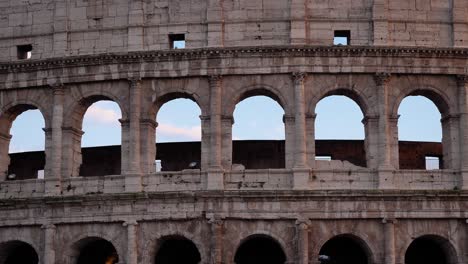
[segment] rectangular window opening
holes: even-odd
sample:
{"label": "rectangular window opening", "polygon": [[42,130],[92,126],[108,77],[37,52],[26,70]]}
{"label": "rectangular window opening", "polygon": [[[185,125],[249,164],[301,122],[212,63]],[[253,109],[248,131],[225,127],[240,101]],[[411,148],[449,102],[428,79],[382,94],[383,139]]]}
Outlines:
{"label": "rectangular window opening", "polygon": [[345,46],[350,45],[350,41],[351,35],[350,30],[336,30],[338,31],[334,31],[334,45],[341,45]]}
{"label": "rectangular window opening", "polygon": [[44,179],[44,170],[38,170],[37,174],[37,178],[40,179]]}
{"label": "rectangular window opening", "polygon": [[316,156],[315,159],[315,160],[320,161],[331,161],[332,159],[333,158],[329,155],[318,155],[320,156]]}
{"label": "rectangular window opening", "polygon": [[185,34],[171,34],[169,35],[170,47],[172,49],[184,49],[185,47]]}
{"label": "rectangular window opening", "polygon": [[21,45],[17,46],[17,56],[19,60],[23,60],[30,59],[32,55],[32,45],[28,44],[30,45]]}
{"label": "rectangular window opening", "polygon": [[156,172],[161,172],[162,170],[162,161],[160,160],[155,160],[155,164]]}
{"label": "rectangular window opening", "polygon": [[425,166],[426,170],[439,170],[441,167],[441,163],[440,165],[441,160],[440,157],[436,156],[426,156],[425,159]]}

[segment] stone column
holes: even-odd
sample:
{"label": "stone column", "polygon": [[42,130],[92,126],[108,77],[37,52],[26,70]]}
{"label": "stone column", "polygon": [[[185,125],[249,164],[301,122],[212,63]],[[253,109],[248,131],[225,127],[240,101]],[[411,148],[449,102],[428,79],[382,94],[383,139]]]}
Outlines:
{"label": "stone column", "polygon": [[296,73],[293,73],[293,78],[295,98],[294,135],[294,156],[293,179],[293,189],[308,189],[309,185],[309,169],[307,166],[307,159],[306,152],[307,154],[306,129],[305,106],[305,96],[304,87],[306,75],[307,74],[300,72]]}
{"label": "stone column", "polygon": [[141,107],[141,79],[130,79],[129,82],[130,95],[129,124],[129,146],[128,165],[127,170],[125,174],[141,174],[140,163],[140,129]]}
{"label": "stone column", "polygon": [[222,76],[210,76],[209,80],[210,92],[210,146],[211,144],[210,153],[210,168],[215,169],[221,169],[221,151],[222,145],[221,138],[222,140],[221,129],[222,111],[221,107],[222,85]]}
{"label": "stone column", "polygon": [[460,153],[459,157],[460,161],[459,163],[460,169],[460,176],[459,187],[464,190],[468,190],[468,75],[457,76],[458,91],[459,117],[459,139]]}
{"label": "stone column", "polygon": [[44,264],[55,264],[55,248],[54,243],[56,230],[56,226],[52,224],[46,224],[41,227],[44,231],[44,245],[43,258]]}
{"label": "stone column", "polygon": [[306,154],[306,132],[305,105],[305,98],[304,85],[306,74],[301,72],[297,73],[293,73],[293,77],[295,98],[295,147],[294,164],[294,168],[305,168],[307,163]]}
{"label": "stone column", "polygon": [[232,133],[232,128],[234,121],[233,117],[231,116],[222,116],[221,124],[222,150],[222,167],[226,170],[231,170],[232,164],[232,155],[233,151],[232,146],[233,142]]}
{"label": "stone column", "polygon": [[221,106],[222,86],[222,77],[217,75],[213,76],[210,76],[209,80],[210,92],[210,148],[209,147],[210,154],[209,167],[207,175],[207,189],[224,189],[224,174],[222,168],[221,158],[222,148],[222,132],[221,128],[222,112]]}
{"label": "stone column", "polygon": [[459,146],[460,138],[459,140],[460,125],[459,120],[461,115],[447,115],[441,118],[442,130],[443,160],[442,164],[442,168],[447,169],[454,169],[456,170],[460,168],[460,150],[461,146]]}
{"label": "stone column", "polygon": [[390,75],[387,73],[377,73],[374,77],[376,85],[378,108],[378,130],[370,131],[371,137],[375,133],[377,133],[377,158],[378,180],[378,189],[390,189],[394,188],[394,181],[392,172],[395,168],[392,165],[391,149],[392,145],[391,141],[395,140],[392,136],[390,125],[390,113],[388,99],[388,83],[390,79]]}
{"label": "stone column", "polygon": [[315,159],[316,155],[315,148],[315,126],[316,114],[309,114],[311,115],[306,115],[306,140],[307,146],[306,150],[307,152],[306,154],[308,162],[308,167],[313,169],[314,167],[315,169]]}
{"label": "stone column", "polygon": [[373,29],[373,44],[376,46],[384,46],[389,44],[388,15],[388,0],[374,0],[372,9]]}
{"label": "stone column", "polygon": [[220,219],[211,218],[209,222],[211,226],[211,252],[210,263],[213,264],[219,264],[223,263],[223,249],[224,227],[224,221]]}
{"label": "stone column", "polygon": [[285,126],[285,168],[290,169],[294,168],[294,162],[295,144],[294,140],[295,134],[295,117],[291,115],[286,115],[286,113],[283,117],[283,122]]}
{"label": "stone column", "polygon": [[208,115],[200,115],[199,117],[201,121],[201,129],[202,133],[201,138],[201,161],[200,167],[202,171],[205,171],[209,169],[210,165],[211,142],[210,137],[211,139],[210,128],[210,116]]}
{"label": "stone column", "polygon": [[0,182],[6,180],[8,175],[8,167],[10,162],[9,151],[9,147],[10,141],[12,137],[10,134],[4,134],[0,133],[0,173],[1,179],[0,177]]}
{"label": "stone column", "polygon": [[374,169],[378,168],[379,162],[378,158],[379,154],[378,146],[379,136],[375,131],[379,131],[379,116],[365,116],[362,122],[365,128],[365,140],[364,140],[366,156],[366,164],[368,168],[372,168]]}
{"label": "stone column", "polygon": [[151,119],[141,119],[140,122],[140,150],[141,174],[147,174],[154,173],[156,170],[155,164],[156,156],[156,143],[155,138],[156,138],[155,134],[158,123]]}
{"label": "stone column", "polygon": [[293,45],[306,45],[308,41],[308,22],[306,21],[307,13],[307,5],[305,0],[291,0],[290,9],[291,24],[290,35],[290,43]]}
{"label": "stone column", "polygon": [[52,161],[51,170],[51,174],[52,178],[56,178],[61,179],[62,149],[62,135],[63,117],[64,107],[63,109],[64,93],[64,88],[62,85],[52,86],[53,92],[53,96],[54,104],[53,108],[52,127],[52,154],[51,163]]}
{"label": "stone column", "polygon": [[127,228],[127,245],[126,260],[125,264],[137,264],[138,262],[138,254],[137,233],[137,227],[138,223],[135,221],[127,221],[122,225]]}
{"label": "stone column", "polygon": [[62,178],[74,177],[79,176],[80,168],[82,162],[81,149],[81,138],[84,133],[81,129],[77,129],[72,127],[62,127],[63,134],[62,135],[63,139],[62,154]]}
{"label": "stone column", "polygon": [[395,228],[396,220],[394,219],[383,219],[384,229],[384,243],[385,247],[384,248],[385,258],[384,264],[395,264],[396,259],[395,244]]}
{"label": "stone column", "polygon": [[298,264],[309,264],[309,232],[310,222],[309,220],[301,219],[297,219],[296,222],[297,241],[298,257]]}

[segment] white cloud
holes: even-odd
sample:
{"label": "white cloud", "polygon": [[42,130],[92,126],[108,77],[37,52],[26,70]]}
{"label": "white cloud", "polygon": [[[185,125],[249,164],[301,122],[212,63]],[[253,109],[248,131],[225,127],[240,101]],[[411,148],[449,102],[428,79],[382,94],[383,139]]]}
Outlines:
{"label": "white cloud", "polygon": [[122,116],[115,111],[110,109],[106,109],[98,106],[96,105],[91,105],[88,109],[85,115],[85,116],[89,121],[101,124],[115,124],[121,117]]}
{"label": "white cloud", "polygon": [[182,140],[194,140],[198,141],[201,140],[201,126],[196,126],[185,128],[187,127],[178,127],[174,125],[170,124],[168,124],[160,123],[157,128],[157,132],[158,136],[165,136]]}

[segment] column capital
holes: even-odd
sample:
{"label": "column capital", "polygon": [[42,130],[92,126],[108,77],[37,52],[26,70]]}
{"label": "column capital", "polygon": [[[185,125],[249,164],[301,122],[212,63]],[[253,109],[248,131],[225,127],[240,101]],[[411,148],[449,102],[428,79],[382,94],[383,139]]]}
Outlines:
{"label": "column capital", "polygon": [[215,75],[210,75],[209,74],[208,79],[210,83],[215,83],[221,81],[223,79],[223,75],[217,74],[213,74]]}
{"label": "column capital", "polygon": [[126,221],[122,224],[124,227],[133,226],[137,226],[138,224],[139,223],[135,220],[129,220],[127,221]]}
{"label": "column capital", "polygon": [[56,229],[56,225],[50,223],[48,224],[43,224],[41,227],[41,229],[52,230]]}
{"label": "column capital", "polygon": [[127,79],[127,80],[129,84],[129,88],[132,90],[139,89],[141,87],[140,84],[142,79],[139,77],[131,77]]}
{"label": "column capital", "polygon": [[296,83],[300,83],[304,82],[307,76],[307,73],[305,72],[292,72],[292,77],[294,82]]}
{"label": "column capital", "polygon": [[298,218],[297,220],[296,218],[295,224],[298,228],[304,230],[308,230],[310,228],[311,222],[309,219],[305,218]]}
{"label": "column capital", "polygon": [[374,80],[378,86],[381,86],[386,84],[390,81],[391,75],[390,73],[386,72],[378,72],[374,74]]}
{"label": "column capital", "polygon": [[154,128],[156,128],[158,126],[158,122],[155,121],[151,119],[140,119],[140,124],[146,125],[150,125],[151,126]]}
{"label": "column capital", "polygon": [[57,95],[64,95],[64,91],[65,85],[61,82],[59,81],[54,83],[49,85],[49,86],[52,90],[54,96]]}
{"label": "column capital", "polygon": [[396,218],[383,218],[382,221],[383,224],[397,224],[397,222],[398,222]]}
{"label": "column capital", "polygon": [[219,216],[212,215],[208,217],[208,223],[214,227],[219,227],[219,228],[224,226],[224,218]]}
{"label": "column capital", "polygon": [[457,84],[460,87],[468,86],[468,75],[458,75],[456,76]]}

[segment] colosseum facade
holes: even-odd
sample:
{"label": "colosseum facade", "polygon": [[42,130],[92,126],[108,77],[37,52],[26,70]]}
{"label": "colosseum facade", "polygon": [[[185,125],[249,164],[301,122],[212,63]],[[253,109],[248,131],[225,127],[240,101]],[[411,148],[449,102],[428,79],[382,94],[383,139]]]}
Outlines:
{"label": "colosseum facade", "polygon": [[[468,264],[468,0],[73,0],[0,0],[0,264],[82,264],[87,263],[166,264],[327,263],[326,255],[338,264]],[[232,136],[233,111],[241,100],[258,95],[268,96],[280,104],[284,111],[285,141],[237,145]],[[358,104],[364,116],[365,138],[362,142],[322,142],[315,139],[315,108],[320,99],[333,95],[347,96]],[[176,98],[189,98],[201,108],[202,140],[196,144],[155,144],[156,116],[161,106]],[[412,95],[425,96],[436,105],[442,116],[443,139],[440,144],[398,142],[398,108],[403,99]],[[121,147],[89,150],[81,148],[83,116],[90,105],[102,99],[118,103],[121,113]],[[10,128],[16,117],[30,109],[39,109],[45,121],[45,152],[9,154]],[[418,164],[427,153],[440,155],[442,167],[437,170],[426,170]],[[154,161],[163,152],[174,170],[156,171]],[[345,157],[328,161],[316,160],[316,156],[333,148]],[[245,157],[245,153],[255,150],[268,154],[260,166],[256,156]],[[191,160],[199,161],[199,168],[183,167]],[[334,45],[334,37],[345,38],[345,45]],[[173,49],[176,41],[185,42],[185,49]],[[37,170],[44,170],[44,179],[37,179]]]}

